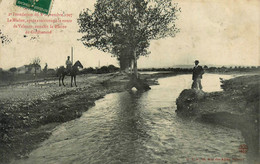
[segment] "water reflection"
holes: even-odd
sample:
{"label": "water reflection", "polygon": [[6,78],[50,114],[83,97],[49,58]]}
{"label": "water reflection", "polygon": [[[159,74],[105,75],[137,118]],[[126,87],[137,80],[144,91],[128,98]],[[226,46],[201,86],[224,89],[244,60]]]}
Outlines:
{"label": "water reflection", "polygon": [[140,151],[145,149],[143,145],[145,141],[149,136],[146,132],[147,129],[143,119],[142,114],[138,108],[137,101],[142,95],[142,93],[136,92],[128,92],[130,93],[125,93],[117,95],[116,94],[114,98],[116,99],[115,104],[118,104],[118,106],[114,106],[114,110],[116,110],[115,115],[115,120],[112,127],[110,131],[109,138],[111,138],[109,145],[111,150],[110,154],[112,161],[129,162],[138,162],[138,158],[139,160],[141,155],[143,159],[144,157]]}

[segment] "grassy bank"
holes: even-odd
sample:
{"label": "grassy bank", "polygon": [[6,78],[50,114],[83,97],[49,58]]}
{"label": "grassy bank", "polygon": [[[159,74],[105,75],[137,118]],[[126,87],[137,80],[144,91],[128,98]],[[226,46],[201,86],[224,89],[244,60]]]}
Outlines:
{"label": "grassy bank", "polygon": [[243,76],[228,80],[222,82],[223,92],[218,92],[206,93],[202,91],[192,90],[185,90],[181,93],[176,102],[177,106],[177,111],[176,111],[179,116],[204,122],[209,123],[225,126],[230,128],[239,129],[244,137],[246,143],[249,147],[247,157],[250,162],[259,161],[259,121],[260,83],[260,75],[249,75],[247,76]]}

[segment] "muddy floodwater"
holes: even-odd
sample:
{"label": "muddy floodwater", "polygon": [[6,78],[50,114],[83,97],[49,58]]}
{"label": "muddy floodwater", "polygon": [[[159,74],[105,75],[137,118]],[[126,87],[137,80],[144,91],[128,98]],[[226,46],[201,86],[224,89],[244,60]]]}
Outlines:
{"label": "muddy floodwater", "polygon": [[[239,145],[246,144],[240,132],[240,131],[213,125],[205,124],[186,119],[179,118],[175,113],[176,107],[176,99],[182,90],[191,87],[191,75],[180,75],[178,76],[163,78],[159,79],[159,85],[153,86],[151,90],[145,93],[131,92],[126,92],[110,94],[97,101],[95,107],[91,108],[78,119],[62,124],[55,129],[49,139],[45,141],[35,150],[29,156],[29,158],[17,161],[11,163],[47,164],[94,163],[193,163],[231,163],[227,160],[237,159],[241,159],[244,164],[246,156],[239,152]],[[219,77],[226,79],[233,77],[226,75],[206,74],[203,78],[202,84],[205,92],[221,91]]]}

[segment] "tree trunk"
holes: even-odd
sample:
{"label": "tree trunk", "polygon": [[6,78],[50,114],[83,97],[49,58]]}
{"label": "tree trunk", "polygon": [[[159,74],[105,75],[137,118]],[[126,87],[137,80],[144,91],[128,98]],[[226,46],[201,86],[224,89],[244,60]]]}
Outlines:
{"label": "tree trunk", "polygon": [[130,60],[129,61],[130,69],[130,73],[133,74],[133,70],[134,60],[132,59]]}
{"label": "tree trunk", "polygon": [[120,64],[120,70],[125,72],[128,73],[129,73],[129,59],[125,56],[121,55],[119,60]]}
{"label": "tree trunk", "polygon": [[132,55],[130,59],[129,59],[132,66],[133,64],[133,74],[130,75],[130,79],[127,85],[126,84],[126,89],[128,90],[132,90],[130,89],[135,88],[139,91],[146,91],[150,89],[151,89],[148,84],[146,80],[145,79],[141,79],[138,75],[137,65],[137,61],[136,50],[134,50],[131,55]]}
{"label": "tree trunk", "polygon": [[35,70],[34,75],[36,79],[36,73],[37,71],[35,66]]}
{"label": "tree trunk", "polygon": [[[138,77],[137,63],[136,50],[135,50],[133,51],[131,52],[133,53],[129,53],[129,52],[125,55],[122,54],[119,59],[120,65],[120,70],[125,72],[128,73],[129,73],[129,72],[134,74],[137,79]],[[132,67],[133,65],[133,69]]]}
{"label": "tree trunk", "polygon": [[135,49],[133,53],[134,53],[134,69],[133,67],[134,71],[134,75],[136,76],[137,79],[138,77],[137,65],[137,61],[136,52]]}

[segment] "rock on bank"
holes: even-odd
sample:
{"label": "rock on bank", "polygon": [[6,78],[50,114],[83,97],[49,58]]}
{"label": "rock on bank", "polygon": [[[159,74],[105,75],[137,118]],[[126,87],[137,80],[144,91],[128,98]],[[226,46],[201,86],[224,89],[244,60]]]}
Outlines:
{"label": "rock on bank", "polygon": [[228,80],[222,82],[222,87],[224,91],[220,92],[205,93],[205,92],[197,90],[187,89],[183,90],[177,99],[176,104],[177,104],[177,108],[176,112],[178,116],[213,124],[220,125],[231,128],[238,129],[241,131],[246,143],[248,146],[248,152],[247,157],[250,163],[256,161],[260,162],[259,155],[260,157],[259,148],[259,121],[260,83],[260,75],[252,75],[250,76],[243,76]]}

